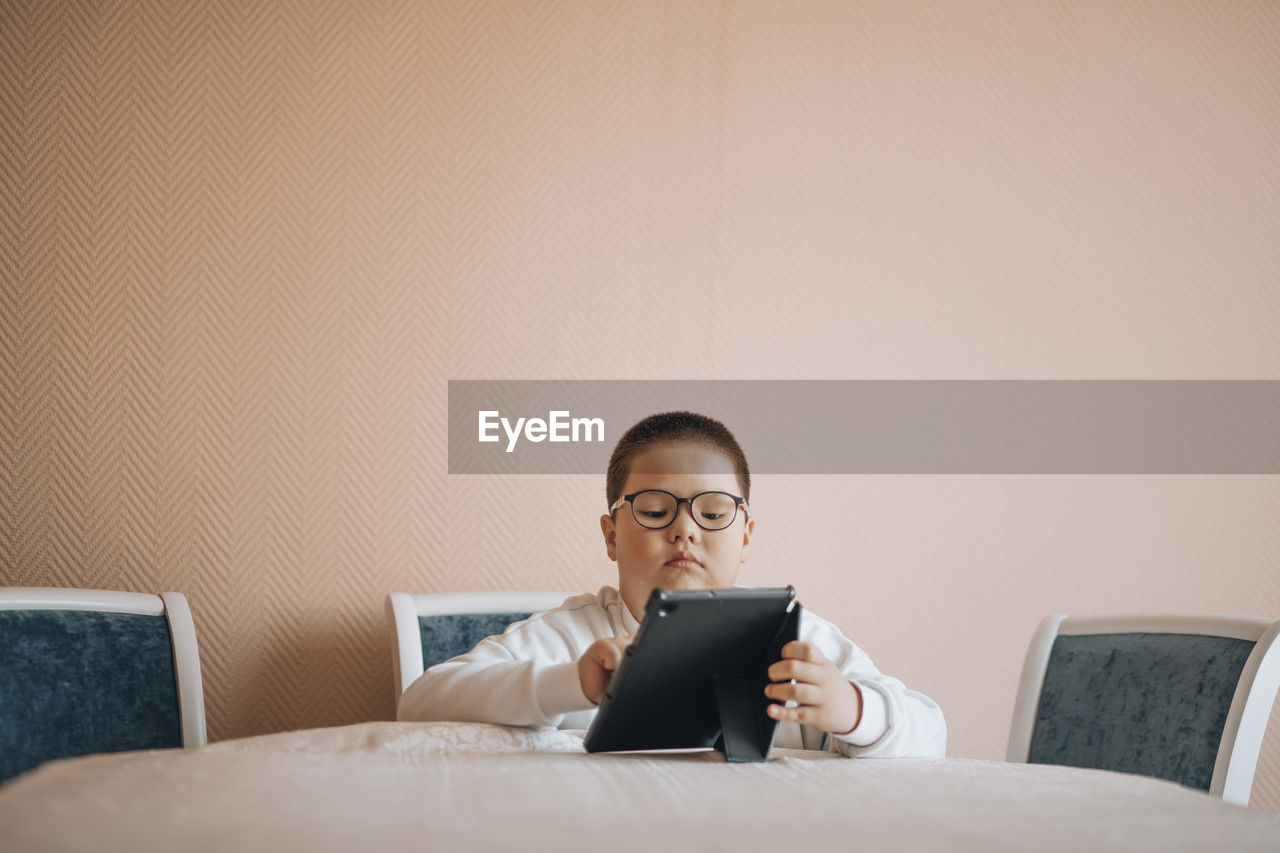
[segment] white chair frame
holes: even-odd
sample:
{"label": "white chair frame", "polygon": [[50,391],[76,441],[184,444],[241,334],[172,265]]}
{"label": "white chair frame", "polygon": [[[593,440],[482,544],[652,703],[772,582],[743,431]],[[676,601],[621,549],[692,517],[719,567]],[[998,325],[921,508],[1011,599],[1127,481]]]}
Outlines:
{"label": "white chair frame", "polygon": [[206,723],[197,639],[190,609],[184,594],[168,591],[159,595],[102,590],[32,587],[0,587],[0,610],[77,610],[128,613],[167,617],[174,661],[183,747],[200,747],[207,743]]}
{"label": "white chair frame", "polygon": [[1027,761],[1047,665],[1054,640],[1059,636],[1137,633],[1190,634],[1248,640],[1256,643],[1242,670],[1227,716],[1217,754],[1209,793],[1241,806],[1248,803],[1262,741],[1280,680],[1280,620],[1208,614],[1157,614],[1147,613],[1088,616],[1049,615],[1041,622],[1028,649],[1021,674],[1007,750],[1006,761],[1023,763]]}
{"label": "white chair frame", "polygon": [[558,607],[573,593],[549,592],[475,592],[416,594],[393,592],[387,596],[386,609],[391,635],[394,693],[397,704],[404,689],[425,672],[422,650],[422,637],[418,620],[420,616],[474,613],[537,612]]}

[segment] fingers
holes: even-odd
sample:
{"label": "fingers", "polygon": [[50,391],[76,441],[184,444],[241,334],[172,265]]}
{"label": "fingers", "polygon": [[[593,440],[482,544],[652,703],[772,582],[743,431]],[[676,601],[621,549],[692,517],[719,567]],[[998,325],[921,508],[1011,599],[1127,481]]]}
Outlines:
{"label": "fingers", "polygon": [[816,645],[798,641],[791,641],[782,647],[782,659],[771,665],[766,672],[771,681],[784,681],[790,679],[815,683],[831,675],[831,671],[835,666],[823,655]]}
{"label": "fingers", "polygon": [[803,705],[810,704],[816,704],[821,700],[822,692],[817,685],[802,683],[778,683],[766,686],[765,693],[769,698],[786,701],[793,700]]}
{"label": "fingers", "polygon": [[618,638],[608,638],[610,640],[593,644],[591,650],[591,656],[605,671],[614,671],[619,664],[623,653],[623,647],[619,642]]}
{"label": "fingers", "polygon": [[799,681],[815,683],[822,679],[824,668],[817,664],[794,659],[785,659],[768,666],[767,675],[770,681],[779,682],[793,679]]}
{"label": "fingers", "polygon": [[784,645],[781,650],[782,658],[799,660],[817,664],[826,663],[827,659],[815,644],[798,641],[791,641]]}
{"label": "fingers", "polygon": [[619,663],[628,646],[633,643],[635,635],[631,634],[621,637],[614,637],[606,638],[600,642],[608,649],[609,659],[613,663],[614,667]]}
{"label": "fingers", "polygon": [[770,717],[781,722],[794,722],[802,724],[813,724],[816,720],[817,710],[814,706],[808,705],[792,708],[788,708],[771,703],[766,709]]}

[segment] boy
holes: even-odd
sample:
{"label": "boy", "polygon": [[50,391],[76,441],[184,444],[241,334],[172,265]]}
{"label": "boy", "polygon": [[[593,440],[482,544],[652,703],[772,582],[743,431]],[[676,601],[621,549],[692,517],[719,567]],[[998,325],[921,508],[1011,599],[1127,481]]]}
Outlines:
{"label": "boy", "polygon": [[[618,563],[619,588],[602,587],[598,593],[571,597],[558,608],[538,613],[477,644],[471,651],[430,668],[405,690],[399,702],[397,719],[478,721],[512,725],[587,729],[624,650],[638,629],[651,590],[733,587],[755,529],[748,510],[750,475],[744,454],[730,431],[717,420],[688,412],[670,412],[646,417],[622,435],[610,459],[606,487],[609,513],[599,519],[608,555]],[[929,698],[878,672],[868,656],[831,624],[806,609],[802,611],[799,640],[784,646],[781,659],[769,667],[768,711],[780,724],[773,744],[778,747],[824,749],[852,757],[943,757],[947,732],[940,708]]]}

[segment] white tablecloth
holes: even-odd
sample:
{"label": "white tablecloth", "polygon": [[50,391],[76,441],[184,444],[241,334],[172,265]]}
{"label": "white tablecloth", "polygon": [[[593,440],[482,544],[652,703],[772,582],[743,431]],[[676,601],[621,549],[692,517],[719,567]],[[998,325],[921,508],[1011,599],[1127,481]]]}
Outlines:
{"label": "white tablecloth", "polygon": [[1280,815],[1237,807],[1168,782],[1117,773],[961,759],[927,760],[849,759],[826,753],[775,749],[766,764],[728,764],[713,751],[586,755],[579,732],[537,731],[468,723],[397,723],[383,722],[226,741],[198,749],[123,753],[51,762],[0,787],[0,851],[171,851],[246,850],[351,851],[750,850],[1037,850],[1280,851]]}

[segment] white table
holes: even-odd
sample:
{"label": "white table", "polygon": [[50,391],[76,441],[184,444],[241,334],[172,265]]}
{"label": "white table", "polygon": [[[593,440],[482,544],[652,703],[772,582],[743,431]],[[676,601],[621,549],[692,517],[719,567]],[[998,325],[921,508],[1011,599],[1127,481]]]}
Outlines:
{"label": "white table", "polygon": [[198,749],[123,753],[54,761],[0,787],[0,851],[174,851],[226,850],[377,851],[761,850],[780,851],[836,850],[1161,850],[1280,850],[1280,815],[1234,806],[1168,782],[1109,772],[967,760],[855,760],[817,751],[775,750],[766,764],[726,764],[718,753],[702,751],[586,755],[579,732],[537,731],[467,723],[400,723],[382,722],[225,741]]}

